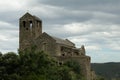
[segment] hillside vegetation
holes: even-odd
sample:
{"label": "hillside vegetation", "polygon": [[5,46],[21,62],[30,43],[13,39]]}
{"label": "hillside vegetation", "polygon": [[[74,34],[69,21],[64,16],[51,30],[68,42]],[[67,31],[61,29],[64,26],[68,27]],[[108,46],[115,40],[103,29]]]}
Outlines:
{"label": "hillside vegetation", "polygon": [[62,65],[58,65],[58,64],[57,60],[51,57],[43,52],[35,52],[35,50],[31,50],[33,51],[20,52],[18,56],[16,53],[10,52],[6,54],[4,54],[0,53],[0,80],[82,80],[82,76],[80,72],[80,65],[75,61],[71,60],[67,62]]}
{"label": "hillside vegetation", "polygon": [[98,75],[105,77],[109,80],[115,79],[120,80],[120,62],[116,63],[118,62],[114,63],[116,62],[110,62],[108,63],[93,63],[91,64],[92,68],[96,73]]}

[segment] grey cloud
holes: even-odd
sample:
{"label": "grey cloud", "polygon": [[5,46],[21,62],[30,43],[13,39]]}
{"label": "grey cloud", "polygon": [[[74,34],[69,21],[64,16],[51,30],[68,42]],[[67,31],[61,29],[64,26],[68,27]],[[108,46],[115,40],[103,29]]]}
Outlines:
{"label": "grey cloud", "polygon": [[17,52],[18,44],[18,37],[16,38],[10,37],[12,38],[9,38],[5,40],[0,40],[0,46],[1,44],[0,48],[0,52],[1,51],[4,53],[13,51]]}
{"label": "grey cloud", "polygon": [[[118,0],[92,0],[30,0],[28,1],[22,1],[22,5],[24,2],[24,5],[20,6],[22,7],[16,6],[16,8],[12,9],[10,7],[0,10],[0,22],[7,23],[9,25],[2,25],[2,23],[0,25],[0,35],[1,37],[1,35],[5,37],[5,39],[1,39],[0,37],[0,46],[0,51],[6,52],[7,51],[17,51],[18,45],[18,39],[19,21],[18,21],[20,17],[28,11],[30,13],[39,17],[42,19],[43,23],[43,31],[47,32],[48,34],[62,38],[67,38],[71,40],[74,39],[78,39],[78,41],[76,42],[78,46],[81,46],[83,44],[89,48],[93,48],[97,49],[98,48],[102,48],[102,50],[99,50],[95,52],[89,49],[87,51],[88,53],[86,54],[92,55],[93,60],[91,61],[95,61],[96,58],[95,57],[99,58],[104,56],[105,54],[106,53],[113,52],[117,54],[119,50],[120,49],[118,45],[120,45],[120,37],[119,39],[120,32],[119,34],[120,28],[120,19],[119,21],[120,15],[120,4],[119,6],[120,1]],[[77,27],[79,29],[78,32],[73,33],[72,30],[70,32],[69,28],[71,28],[71,25],[69,24],[77,24],[75,23],[83,24]],[[68,25],[69,27],[67,31],[67,28],[65,31],[65,25]],[[86,42],[82,41],[81,40],[81,39],[84,40],[85,38]],[[90,53],[94,53],[94,57],[92,54]],[[95,55],[97,54],[102,54],[100,55]],[[115,47],[114,49],[111,47]],[[105,59],[106,61],[109,59]],[[85,27],[85,30],[81,30],[84,29]],[[84,25],[83,26],[83,27],[80,26]],[[94,47],[95,45],[96,47],[96,48]]]}
{"label": "grey cloud", "polygon": [[[41,18],[47,22],[45,23],[49,25],[50,23],[53,24],[64,24],[70,22],[68,23],[73,22],[84,22],[89,20],[90,21],[94,22],[96,21],[101,24],[109,23],[116,24],[116,23],[118,24],[120,23],[119,19],[120,15],[119,17],[120,10],[119,7],[120,7],[119,5],[120,1],[116,0],[115,1],[111,0],[108,1],[104,0],[101,1],[95,0],[66,0],[65,1],[61,0],[60,1],[56,0],[51,1],[49,0],[39,1],[41,0],[35,0],[39,2],[33,3],[34,5],[31,7],[35,8],[40,9],[36,7],[41,7],[42,9],[42,6],[46,6],[43,9],[47,10],[44,13],[41,11],[44,16],[44,17]],[[37,12],[34,10],[40,17],[42,15],[38,12]],[[53,12],[51,13],[55,13],[54,14],[50,14],[51,10]],[[115,16],[110,16],[110,15],[114,15]],[[52,17],[52,16],[56,16],[57,17]],[[46,7],[47,5],[47,9]],[[40,10],[36,10],[38,11]],[[46,14],[47,13],[49,14]],[[95,14],[96,13],[98,14]],[[100,13],[102,14],[99,14]],[[116,14],[117,13],[119,14]]]}
{"label": "grey cloud", "polygon": [[4,11],[6,12],[0,12],[0,21],[1,21],[11,24],[15,26],[18,26],[18,21],[21,16],[22,14],[23,16],[23,11],[19,12],[21,11],[8,11],[10,12]]}
{"label": "grey cloud", "polygon": [[[113,0],[115,1],[111,0],[107,1],[108,0],[99,0],[101,1],[95,0],[58,0],[60,1],[56,0],[51,0],[53,1],[49,0],[42,0],[44,1],[36,0],[40,3],[42,3],[56,6],[63,7],[76,10],[77,9],[82,9],[86,10],[87,9],[88,10],[99,9],[99,6],[103,8],[100,9],[104,10],[105,8],[113,8],[113,6],[118,6],[120,2],[119,0]],[[112,10],[114,9],[110,9]]]}

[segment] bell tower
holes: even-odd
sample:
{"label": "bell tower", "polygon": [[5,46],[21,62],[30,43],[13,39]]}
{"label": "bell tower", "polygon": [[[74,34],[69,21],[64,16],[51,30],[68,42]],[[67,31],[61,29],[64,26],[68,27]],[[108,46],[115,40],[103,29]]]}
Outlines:
{"label": "bell tower", "polygon": [[26,14],[22,16],[19,20],[19,31],[20,29],[19,34],[19,49],[22,50],[26,49],[27,48],[31,47],[31,44],[33,44],[34,40],[39,36],[42,34],[42,22],[39,18],[28,13],[26,13]]}

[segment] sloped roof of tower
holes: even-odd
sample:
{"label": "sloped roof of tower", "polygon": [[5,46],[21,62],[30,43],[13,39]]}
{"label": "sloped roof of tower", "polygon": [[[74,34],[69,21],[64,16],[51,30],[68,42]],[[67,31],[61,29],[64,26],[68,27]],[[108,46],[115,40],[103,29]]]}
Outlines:
{"label": "sloped roof of tower", "polygon": [[42,21],[40,18],[34,15],[33,16],[34,18],[39,21]]}
{"label": "sloped roof of tower", "polygon": [[24,14],[20,19],[28,18],[31,17],[36,20],[39,21],[43,21],[41,19],[34,15],[31,15],[31,14],[27,12],[27,13]]}

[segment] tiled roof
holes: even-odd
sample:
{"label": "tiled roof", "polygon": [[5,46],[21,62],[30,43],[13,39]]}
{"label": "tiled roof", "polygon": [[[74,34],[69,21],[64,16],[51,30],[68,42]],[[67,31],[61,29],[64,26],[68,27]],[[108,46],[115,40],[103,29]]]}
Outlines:
{"label": "tiled roof", "polygon": [[[45,32],[41,34],[44,35],[42,36],[46,35],[50,37],[56,41],[56,43],[65,45],[73,47],[76,45],[67,39],[63,40],[65,39],[61,39],[50,35]],[[37,38],[35,39],[40,39],[41,35]]]}
{"label": "tiled roof", "polygon": [[51,36],[55,41],[56,39],[56,43],[63,44],[70,46],[74,46],[74,43],[71,42],[66,39],[64,39],[66,40],[55,37]]}

